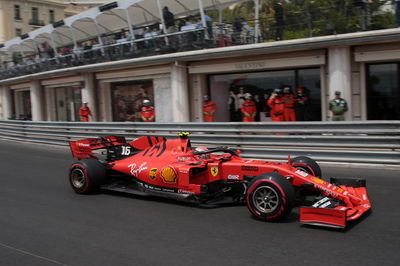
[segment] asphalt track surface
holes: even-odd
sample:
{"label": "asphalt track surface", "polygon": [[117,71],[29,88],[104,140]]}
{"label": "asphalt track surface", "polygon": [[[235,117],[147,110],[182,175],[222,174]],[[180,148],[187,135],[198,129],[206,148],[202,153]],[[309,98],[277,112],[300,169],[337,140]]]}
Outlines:
{"label": "asphalt track surface", "polygon": [[298,223],[298,210],[294,211],[286,221],[278,223],[266,223],[252,218],[245,206],[224,207],[208,209],[161,199],[117,195],[108,193],[88,196],[75,194],[67,182],[67,170],[72,159],[66,148],[11,142],[0,140],[0,265],[136,265],[379,265],[400,265],[400,178],[399,171],[391,170],[342,168],[336,167],[323,168],[324,176],[352,176],[365,177],[374,211],[363,220],[344,231],[303,226]]}

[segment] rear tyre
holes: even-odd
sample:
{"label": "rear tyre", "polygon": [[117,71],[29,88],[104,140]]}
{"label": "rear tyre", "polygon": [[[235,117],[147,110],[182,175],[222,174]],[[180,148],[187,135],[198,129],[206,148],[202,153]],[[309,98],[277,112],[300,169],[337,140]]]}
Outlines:
{"label": "rear tyre", "polygon": [[250,212],[259,219],[267,221],[276,221],[285,217],[292,209],[295,199],[295,194],[294,189],[290,182],[281,175],[275,172],[273,173],[269,173],[263,174],[255,178],[250,182],[246,196],[247,206]]}
{"label": "rear tyre", "polygon": [[291,162],[292,166],[313,176],[321,178],[322,176],[322,172],[320,167],[316,161],[308,157],[304,156],[301,156],[291,159]]}
{"label": "rear tyre", "polygon": [[100,189],[101,185],[105,184],[106,173],[106,169],[98,160],[94,159],[84,159],[72,164],[69,171],[69,181],[71,186],[76,193],[81,194],[88,194],[96,192]]}

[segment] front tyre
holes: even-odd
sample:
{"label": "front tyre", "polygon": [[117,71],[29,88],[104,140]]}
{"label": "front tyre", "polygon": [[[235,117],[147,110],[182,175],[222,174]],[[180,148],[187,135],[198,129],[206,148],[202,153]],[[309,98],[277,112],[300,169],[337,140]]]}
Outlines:
{"label": "front tyre", "polygon": [[316,177],[321,178],[322,176],[322,172],[320,167],[316,161],[308,157],[304,156],[299,156],[292,159],[291,158],[291,162],[292,166],[300,170]]}
{"label": "front tyre", "polygon": [[294,189],[290,182],[281,175],[275,172],[273,173],[269,173],[263,174],[255,178],[249,183],[249,187],[246,195],[247,207],[252,214],[259,219],[269,221],[276,221],[285,217],[292,209],[295,199],[295,194]]}
{"label": "front tyre", "polygon": [[105,167],[96,159],[84,159],[72,164],[69,171],[69,182],[74,191],[79,194],[89,194],[98,191],[105,181],[106,173]]}

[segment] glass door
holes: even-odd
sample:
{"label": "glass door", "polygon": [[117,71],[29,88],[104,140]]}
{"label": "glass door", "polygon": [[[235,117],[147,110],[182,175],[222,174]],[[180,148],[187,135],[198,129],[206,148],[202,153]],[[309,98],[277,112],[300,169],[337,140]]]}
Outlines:
{"label": "glass door", "polygon": [[77,87],[62,87],[58,88],[55,88],[55,95],[56,117],[56,121],[80,121],[79,114],[79,109],[81,105],[81,88]]}
{"label": "glass door", "polygon": [[400,119],[400,96],[399,63],[390,63],[386,64],[374,64],[368,65],[367,80],[367,120],[396,120]]}

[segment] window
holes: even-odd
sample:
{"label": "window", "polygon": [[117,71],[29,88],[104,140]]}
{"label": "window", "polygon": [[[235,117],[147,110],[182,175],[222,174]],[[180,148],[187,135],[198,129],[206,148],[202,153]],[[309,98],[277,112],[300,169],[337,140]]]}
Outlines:
{"label": "window", "polygon": [[16,28],[15,31],[15,36],[18,37],[22,35],[22,30],[20,28]]}
{"label": "window", "polygon": [[400,80],[399,76],[400,72],[400,63],[385,63],[381,64],[372,64],[368,65],[367,72],[367,120],[397,120],[400,116]]}
{"label": "window", "polygon": [[270,121],[270,109],[266,103],[274,89],[280,88],[284,85],[290,86],[294,95],[296,87],[304,87],[304,94],[308,96],[307,105],[303,108],[296,109],[297,121],[321,121],[321,93],[320,68],[309,68],[307,69],[300,69],[267,71],[229,74],[211,75],[209,77],[210,95],[212,100],[217,104],[216,121],[225,122],[233,122],[242,121],[242,115],[240,109],[244,100],[243,96],[246,92],[252,94],[257,110],[255,121]]}
{"label": "window", "polygon": [[21,16],[20,7],[19,5],[14,5],[14,19],[17,20],[21,20]]}
{"label": "window", "polygon": [[54,23],[55,21],[55,14],[54,10],[49,10],[49,23]]}
{"label": "window", "polygon": [[44,26],[44,22],[43,20],[39,20],[39,11],[37,7],[32,7],[31,12],[32,12],[30,22],[29,20],[29,25],[38,26]]}
{"label": "window", "polygon": [[79,109],[81,106],[81,102],[82,94],[80,86],[74,86],[72,87],[57,87],[54,92],[55,98],[56,117],[56,121],[80,121],[79,113]]}
{"label": "window", "polygon": [[121,121],[139,122],[141,121],[140,110],[144,99],[148,99],[152,102],[154,102],[154,93],[153,84],[152,80],[140,80],[142,81],[120,82],[111,84],[112,107],[113,117],[113,121]]}
{"label": "window", "polygon": [[38,22],[39,18],[38,8],[36,7],[32,7],[32,21],[34,22]]}

